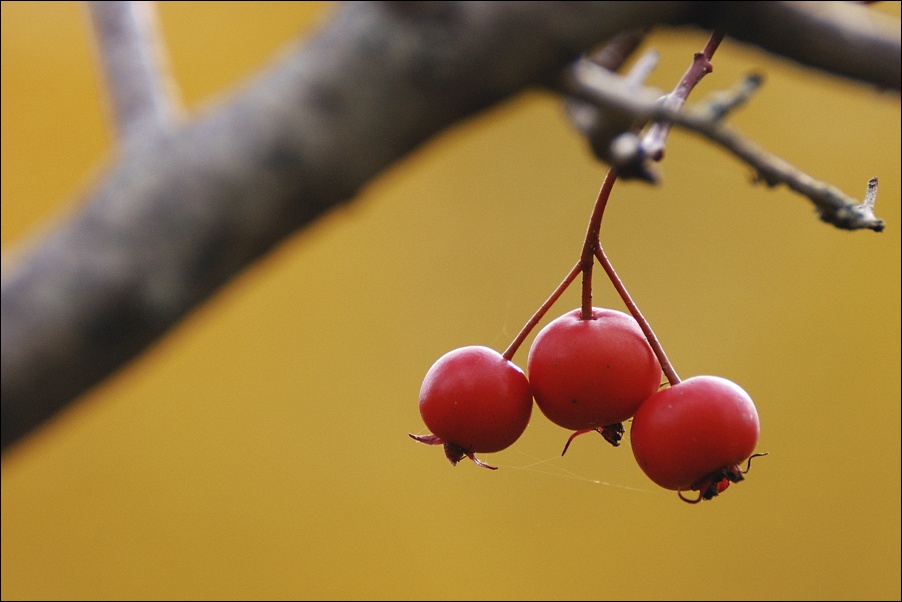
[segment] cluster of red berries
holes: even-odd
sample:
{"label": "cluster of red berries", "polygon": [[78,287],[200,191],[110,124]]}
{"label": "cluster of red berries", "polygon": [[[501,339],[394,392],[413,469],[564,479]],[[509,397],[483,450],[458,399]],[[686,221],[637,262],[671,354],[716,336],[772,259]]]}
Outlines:
{"label": "cluster of red berries", "polygon": [[[618,446],[624,433],[623,422],[631,420],[630,442],[634,457],[645,474],[658,485],[678,492],[681,499],[691,502],[712,499],[746,474],[739,464],[754,457],[761,427],[757,411],[749,395],[735,383],[717,376],[697,376],[682,381],[600,245],[599,233],[603,213],[617,174],[611,169],[598,195],[579,261],[503,353],[481,346],[461,347],[442,356],[428,371],[419,394],[419,411],[431,434],[409,436],[423,443],[444,446],[446,456],[454,465],[466,456],[482,467],[493,468],[476,458],[475,454],[496,452],[511,446],[524,432],[531,417],[533,401],[550,421],[573,432],[564,448],[564,454],[575,436],[597,430],[611,445]],[[528,376],[511,360],[519,346],[564,291],[582,273],[582,306],[553,320],[539,331],[532,343],[527,360]],[[596,257],[631,313],[592,306],[592,270]],[[683,491],[698,491],[696,498],[684,498]],[[666,376],[667,388],[661,388],[662,374]]]}
{"label": "cluster of red berries", "polygon": [[498,452],[512,445],[526,429],[532,413],[533,399],[547,419],[573,432],[566,446],[579,434],[596,431],[616,447],[624,433],[623,422],[632,419],[630,442],[636,461],[650,479],[662,487],[680,492],[699,491],[699,499],[711,499],[744,476],[739,464],[751,457],[759,437],[759,417],[750,396],[734,382],[716,376],[698,376],[661,389],[662,368],[636,320],[624,312],[594,307],[590,318],[582,319],[578,308],[553,320],[538,333],[528,354],[529,379],[517,365],[493,349],[481,346],[462,347],[445,354],[428,370],[419,395],[420,414],[432,435],[410,436],[424,443],[443,445],[447,457],[454,465],[464,457],[491,469],[474,454]]}
{"label": "cluster of red berries", "polygon": [[[602,249],[599,236],[604,210],[618,174],[611,168],[596,199],[579,261],[503,354],[481,345],[460,348],[443,355],[429,370],[420,389],[419,411],[431,435],[409,435],[422,443],[442,445],[452,465],[467,457],[482,467],[493,468],[476,458],[475,454],[496,452],[511,446],[524,432],[531,418],[533,399],[548,420],[573,432],[564,447],[564,454],[575,436],[595,430],[616,447],[624,434],[623,423],[631,420],[630,441],[635,460],[648,477],[659,486],[676,491],[685,502],[708,501],[745,477],[741,462],[761,454],[753,454],[761,431],[757,410],[749,395],[735,383],[717,376],[699,376],[681,380]],[[536,335],[527,359],[528,376],[511,361],[517,349],[563,291],[582,274],[582,306],[553,320]],[[723,36],[715,32],[701,53],[695,53],[691,66],[669,97],[681,106],[689,92],[711,68],[710,59]],[[592,268],[596,257],[628,308],[630,314],[592,306]],[[654,123],[644,139],[659,151],[648,154],[649,159],[660,160],[668,126]],[[698,491],[697,498],[683,497],[685,491]],[[661,387],[662,373],[669,386]]]}

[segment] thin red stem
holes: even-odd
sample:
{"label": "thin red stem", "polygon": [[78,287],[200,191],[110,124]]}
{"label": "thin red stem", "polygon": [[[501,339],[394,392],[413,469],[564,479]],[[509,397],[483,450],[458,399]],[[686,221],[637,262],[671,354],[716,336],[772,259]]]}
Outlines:
{"label": "thin red stem", "polygon": [[[713,31],[702,53],[709,61],[710,61],[725,36],[724,31]],[[709,70],[706,72],[710,72],[710,68]]]}
{"label": "thin red stem", "polygon": [[591,284],[595,250],[599,243],[600,231],[603,215],[612,189],[617,177],[616,171],[612,168],[608,171],[598,194],[589,223],[578,267],[582,270],[582,298],[580,319],[585,320],[592,319],[592,288]]}
{"label": "thin red stem", "polygon": [[[636,319],[653,349],[670,384],[676,385],[680,380],[649,324],[633,301],[600,245],[600,232],[603,215],[612,189],[617,177],[616,171],[612,168],[607,173],[598,194],[589,223],[579,262],[573,267],[565,278],[520,331],[515,339],[502,354],[509,362],[532,330],[578,275],[582,272],[582,291],[580,319],[592,319],[592,277],[594,261],[597,257],[631,314]],[[713,32],[702,52],[696,53],[692,64],[667,100],[679,108],[699,81],[712,69],[710,60],[725,35],[721,32]],[[663,155],[664,144],[670,123],[654,124],[651,130],[647,133],[643,142],[658,149],[655,158],[659,160]]]}
{"label": "thin red stem", "polygon": [[[586,255],[590,251],[599,261],[631,314],[640,326],[660,363],[663,371],[671,386],[678,384],[680,379],[648,322],[644,317],[632,299],[601,246],[599,236],[602,216],[610,190],[608,189],[603,198],[600,192],[590,224],[581,259],[583,270],[583,302],[581,318],[591,317],[591,283],[587,284]],[[684,104],[689,95],[705,75],[712,71],[711,59],[724,38],[724,32],[714,31],[702,51],[695,54],[691,65],[673,90],[664,101],[670,108],[679,109]],[[659,122],[652,125],[642,139],[643,150],[657,162],[663,158],[666,139],[672,124]],[[604,182],[613,184],[612,169]]]}
{"label": "thin red stem", "polygon": [[577,263],[555,290],[535,313],[518,334],[514,340],[503,353],[502,356],[509,361],[511,361],[516,352],[533,329],[541,320],[551,307],[575,279],[581,269],[581,264]]}
{"label": "thin red stem", "polygon": [[595,255],[632,316],[638,323],[653,350],[670,385],[674,386],[681,381],[675,370],[666,355],[663,348],[651,327],[631,297],[600,244],[598,244],[595,251]]}

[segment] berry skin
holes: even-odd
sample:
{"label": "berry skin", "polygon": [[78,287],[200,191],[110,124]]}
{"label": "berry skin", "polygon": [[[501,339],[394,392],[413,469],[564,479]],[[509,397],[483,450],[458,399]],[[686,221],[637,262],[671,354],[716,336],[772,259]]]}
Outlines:
{"label": "berry skin", "polygon": [[446,456],[454,466],[465,456],[481,466],[495,469],[476,459],[474,453],[493,453],[509,447],[522,435],[530,420],[532,408],[532,390],[522,370],[493,349],[481,346],[468,346],[451,351],[438,359],[428,371],[421,386],[419,398],[419,408],[422,419],[433,435],[409,436],[423,443],[444,445]]}
{"label": "berry skin", "polygon": [[698,500],[710,499],[722,492],[729,484],[744,479],[739,464],[752,456],[760,434],[759,416],[751,397],[736,384],[724,378],[713,376],[697,376],[660,391],[643,403],[633,419],[630,431],[631,446],[637,463],[651,480],[662,487],[680,492],[691,490],[700,492]]}
{"label": "berry skin", "polygon": [[601,430],[605,427],[616,426],[633,416],[641,404],[658,390],[662,376],[660,364],[639,325],[632,316],[616,310],[593,307],[591,320],[580,320],[580,309],[573,310],[557,318],[544,327],[534,339],[527,361],[528,373],[537,405],[546,417],[559,426],[576,431]]}

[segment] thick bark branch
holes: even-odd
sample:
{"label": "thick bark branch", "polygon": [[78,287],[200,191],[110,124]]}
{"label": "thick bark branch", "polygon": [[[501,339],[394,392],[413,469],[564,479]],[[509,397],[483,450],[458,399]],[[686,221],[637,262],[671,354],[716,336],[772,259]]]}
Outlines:
{"label": "thick bark branch", "polygon": [[[73,399],[131,359],[228,280],[287,236],[339,203],[349,200],[368,180],[443,129],[485,107],[549,78],[581,53],[622,31],[642,29],[657,23],[691,23],[701,9],[725,20],[735,3],[650,2],[357,2],[339,6],[331,22],[305,46],[291,48],[272,66],[223,103],[179,127],[132,139],[74,213],[19,250],[2,272],[2,446],[4,450]],[[877,70],[843,66],[840,73],[898,90],[899,40],[894,48],[878,43]],[[817,43],[850,48],[843,33],[834,31]],[[742,31],[748,39],[768,45],[768,31]],[[742,9],[752,14],[760,1]]]}
{"label": "thick bark branch", "polygon": [[900,21],[889,20],[866,6],[847,2],[769,1],[720,2],[721,9],[700,15],[699,25],[726,30],[732,38],[749,42],[810,67],[821,69],[832,75],[840,75],[871,83],[878,87],[898,91],[902,82],[902,60],[899,53],[900,35]]}

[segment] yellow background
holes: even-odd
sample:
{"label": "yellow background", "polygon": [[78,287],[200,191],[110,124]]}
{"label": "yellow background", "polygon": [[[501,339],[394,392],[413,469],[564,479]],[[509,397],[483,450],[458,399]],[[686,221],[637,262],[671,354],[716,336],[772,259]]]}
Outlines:
{"label": "yellow background", "polygon": [[[816,74],[727,39],[694,98],[727,86],[751,69],[766,74],[763,90],[730,121],[757,142],[858,198],[872,175],[881,177],[877,213],[888,222],[885,233],[840,231],[817,220],[808,201],[785,190],[752,186],[750,169],[694,135],[676,131],[669,142],[662,186],[618,183],[601,233],[604,246],[683,377],[709,372],[735,380],[755,398],[763,422],[758,459],[747,479],[711,502],[690,506],[649,482],[634,463],[628,443],[615,450],[594,435],[580,438],[560,457],[568,433],[536,412],[524,436],[510,449],[481,458],[502,468],[495,472],[446,462],[439,448],[419,445],[406,435],[424,432],[416,397],[424,373],[441,354],[460,345],[484,344],[502,351],[577,259],[587,219],[605,171],[567,122],[558,97],[526,93],[443,134],[370,184],[354,202],[299,233],[235,281],[136,361],[2,458],[2,598],[669,599],[900,599],[900,97]],[[102,170],[111,148],[102,87],[79,3],[2,3],[2,242],[4,252],[69,205]],[[332,7],[327,3],[163,3],[160,12],[173,70],[186,104],[195,111],[258,68],[294,35],[308,35]],[[658,32],[647,41],[662,58],[649,83],[670,89],[707,36],[690,30]],[[595,304],[623,308],[599,269]],[[576,306],[579,287],[571,287],[546,320]],[[899,16],[899,2],[876,8]],[[525,365],[526,345],[514,359]]]}

